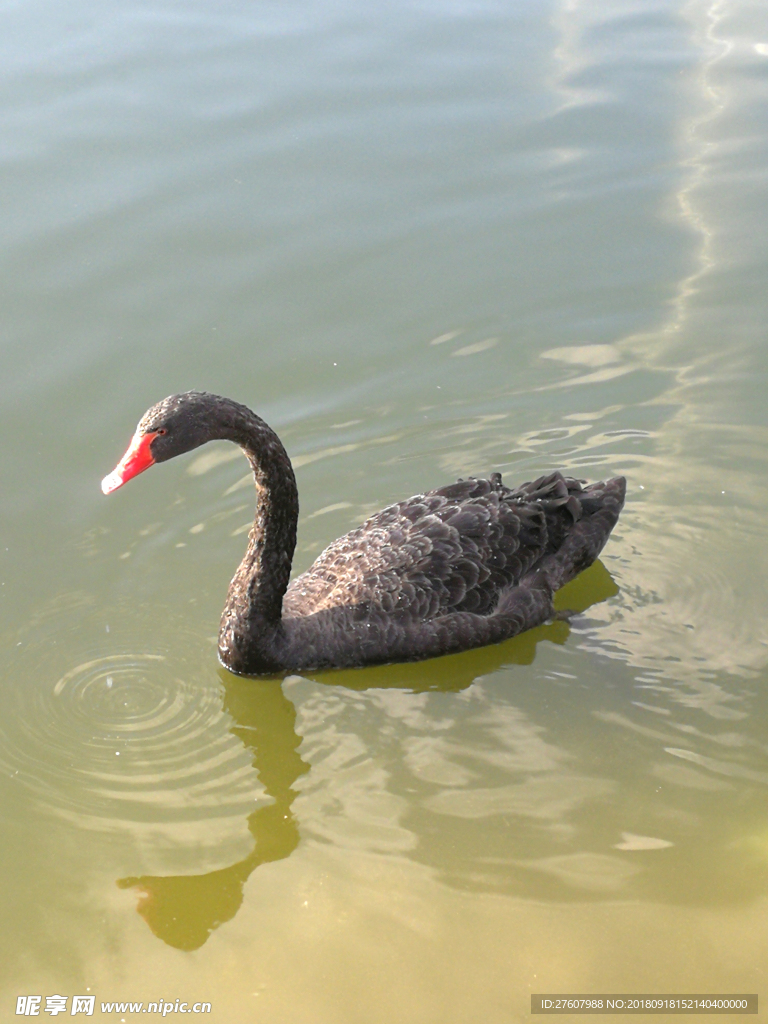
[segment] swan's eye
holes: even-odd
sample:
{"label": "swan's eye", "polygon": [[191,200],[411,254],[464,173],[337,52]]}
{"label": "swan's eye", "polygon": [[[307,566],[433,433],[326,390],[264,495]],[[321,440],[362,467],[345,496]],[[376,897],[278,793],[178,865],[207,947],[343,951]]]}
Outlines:
{"label": "swan's eye", "polygon": [[161,428],[154,432],[158,435],[165,435],[167,432],[166,428]]}

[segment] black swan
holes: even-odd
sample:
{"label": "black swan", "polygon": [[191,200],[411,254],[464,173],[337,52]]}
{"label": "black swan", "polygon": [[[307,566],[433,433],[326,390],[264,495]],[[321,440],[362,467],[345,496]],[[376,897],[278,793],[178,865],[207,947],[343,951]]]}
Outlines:
{"label": "black swan", "polygon": [[101,483],[106,495],[156,462],[165,461],[215,439],[231,440],[242,448],[253,469],[258,496],[255,518],[245,555],[231,583],[221,621],[218,647],[220,662],[234,674],[253,675],[424,659],[498,642],[541,624],[553,615],[553,593],[591,564],[603,548],[623,506],[626,483],[622,477],[590,485],[555,472],[512,490],[503,485],[499,472],[486,479],[469,478],[391,505],[327,547],[309,569],[289,583],[298,519],[298,494],[290,459],[275,432],[246,406],[210,393],[194,391],[167,397],[145,413],[121,462]]}

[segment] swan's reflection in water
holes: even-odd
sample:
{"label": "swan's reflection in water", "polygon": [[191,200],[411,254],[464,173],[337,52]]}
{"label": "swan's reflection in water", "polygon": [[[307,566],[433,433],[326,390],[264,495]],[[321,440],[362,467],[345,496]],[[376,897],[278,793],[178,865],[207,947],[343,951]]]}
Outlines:
{"label": "swan's reflection in water", "polygon": [[295,731],[296,712],[276,679],[240,679],[221,669],[224,685],[224,710],[234,719],[231,731],[253,755],[253,765],[273,803],[257,809],[248,817],[248,827],[255,840],[254,849],[246,858],[226,868],[199,875],[130,877],[117,881],[120,888],[136,887],[140,894],[138,910],[156,935],[171,946],[186,950],[200,948],[214,929],[234,916],[242,903],[244,882],[259,865],[288,857],[299,843],[299,830],[290,808],[296,793],[292,787],[298,778],[310,769],[296,751],[302,740]]}
{"label": "swan's reflection in water", "polygon": [[[119,888],[135,888],[139,894],[138,911],[158,938],[177,949],[194,950],[203,945],[215,928],[234,917],[242,903],[244,883],[259,865],[287,858],[299,844],[299,828],[292,811],[296,781],[311,769],[297,752],[302,740],[296,731],[296,709],[285,696],[278,678],[242,679],[220,669],[224,690],[224,709],[234,720],[230,730],[253,755],[252,763],[273,803],[255,810],[248,818],[248,827],[256,843],[250,855],[228,867],[201,875],[128,877],[117,881]],[[373,668],[306,674],[319,683],[355,690],[401,688],[411,692],[463,690],[477,678],[511,664],[532,664],[540,640],[563,644],[571,631],[567,621],[557,620],[498,645],[418,663],[377,666]],[[618,588],[601,562],[597,562],[557,594],[556,607],[579,612],[618,593]]]}

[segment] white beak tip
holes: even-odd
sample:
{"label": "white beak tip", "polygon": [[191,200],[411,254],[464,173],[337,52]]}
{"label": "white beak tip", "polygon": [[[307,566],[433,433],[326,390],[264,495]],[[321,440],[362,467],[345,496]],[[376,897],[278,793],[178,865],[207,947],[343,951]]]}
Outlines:
{"label": "white beak tip", "polygon": [[106,495],[120,487],[123,482],[117,472],[113,471],[102,479],[101,486],[102,492]]}

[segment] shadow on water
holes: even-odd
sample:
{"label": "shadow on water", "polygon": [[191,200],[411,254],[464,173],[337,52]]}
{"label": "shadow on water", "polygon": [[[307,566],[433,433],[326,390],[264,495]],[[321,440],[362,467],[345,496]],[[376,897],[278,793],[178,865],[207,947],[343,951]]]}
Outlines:
{"label": "shadow on water", "polygon": [[[126,877],[116,882],[121,889],[134,888],[139,892],[138,911],[155,935],[174,948],[190,951],[204,945],[213,930],[235,916],[243,900],[243,885],[259,865],[287,858],[296,849],[300,838],[298,826],[292,812],[296,781],[311,769],[297,752],[302,740],[295,730],[296,710],[284,695],[279,677],[252,679],[237,677],[221,668],[220,672],[224,690],[223,707],[233,720],[230,730],[253,755],[252,763],[273,803],[250,814],[247,825],[256,843],[249,856],[223,869],[198,875]],[[538,642],[544,640],[563,645],[571,631],[567,621],[557,620],[497,645],[416,663],[306,674],[318,683],[357,690],[399,688],[414,692],[434,691],[457,692],[471,685],[475,679],[511,664],[527,665],[533,663]],[[603,564],[598,561],[556,595],[556,608],[579,612],[616,594],[619,590]]]}

